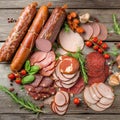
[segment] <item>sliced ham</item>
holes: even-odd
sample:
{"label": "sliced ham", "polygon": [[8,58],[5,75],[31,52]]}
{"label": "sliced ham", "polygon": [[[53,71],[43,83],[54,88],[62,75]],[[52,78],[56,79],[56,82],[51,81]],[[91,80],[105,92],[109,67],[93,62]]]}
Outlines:
{"label": "sliced ham", "polygon": [[93,28],[88,24],[83,24],[80,26],[84,29],[85,33],[82,34],[82,36],[84,39],[85,40],[89,40],[93,34]]}
{"label": "sliced ham", "polygon": [[74,77],[77,73],[78,72],[71,74],[63,74],[64,77],[70,79]]}
{"label": "sliced ham", "polygon": [[103,97],[105,97],[109,99],[113,99],[114,98],[114,94],[112,88],[109,86],[103,83],[99,83],[99,85],[98,83],[96,87],[98,91]]}
{"label": "sliced ham", "polygon": [[61,92],[58,91],[55,96],[54,99],[55,104],[58,106],[62,106],[66,104],[66,99],[65,95]]}
{"label": "sliced ham", "polygon": [[100,32],[100,28],[98,23],[94,22],[89,25],[92,27],[93,31],[92,37],[97,37],[98,36]]}
{"label": "sliced ham", "polygon": [[43,68],[46,67],[54,61],[55,61],[55,53],[52,51],[48,52],[48,53],[45,59],[40,62],[35,63],[34,65],[37,65],[41,67],[39,68]]}
{"label": "sliced ham", "polygon": [[38,87],[43,78],[44,77],[39,74],[36,74],[35,77],[35,79],[30,85],[34,87]]}
{"label": "sliced ham", "polygon": [[107,30],[107,29],[105,25],[101,23],[98,23],[100,28],[100,34],[98,35],[98,39],[102,40],[106,40],[107,38],[107,33],[108,35]]}
{"label": "sliced ham", "polygon": [[67,89],[72,87],[77,83],[75,82],[70,84],[66,84],[62,82],[61,81],[61,85],[65,88]]}
{"label": "sliced ham", "polygon": [[65,95],[66,99],[66,102],[69,103],[70,99],[70,95],[66,92],[61,90],[61,92]]}
{"label": "sliced ham", "polygon": [[99,100],[99,96],[98,98],[94,91],[92,87],[89,87],[90,93],[90,94],[94,100],[98,101]]}
{"label": "sliced ham", "polygon": [[41,51],[48,52],[52,49],[52,44],[49,40],[43,39],[40,38],[39,40],[39,38],[37,39],[35,44],[37,49]]}
{"label": "sliced ham", "polygon": [[91,95],[90,96],[90,91],[88,86],[87,85],[84,91],[84,97],[85,101],[90,102],[88,103],[93,104],[97,103],[97,101],[93,99]]}
{"label": "sliced ham", "polygon": [[109,108],[112,104],[112,101],[110,104],[106,104],[106,106],[104,103],[104,105],[99,102],[96,104],[96,105],[101,108],[105,109]]}
{"label": "sliced ham", "polygon": [[55,70],[52,75],[52,79],[56,81],[60,80],[59,79],[57,76]]}
{"label": "sliced ham", "polygon": [[95,93],[96,95],[99,99],[103,97],[102,96],[98,91],[96,87],[97,83],[94,83],[91,87]]}
{"label": "sliced ham", "polygon": [[68,107],[68,104],[65,105],[61,107],[60,106],[56,106],[57,110],[60,112],[66,111]]}
{"label": "sliced ham", "polygon": [[30,64],[33,65],[37,62],[39,62],[45,59],[47,55],[47,54],[48,53],[44,52],[36,51],[38,52],[34,52],[30,58]]}
{"label": "sliced ham", "polygon": [[62,48],[56,48],[58,49],[54,52],[57,54],[64,55],[68,53],[67,51]]}
{"label": "sliced ham", "polygon": [[49,77],[43,77],[43,78],[39,86],[44,87],[48,87],[52,86],[52,85],[54,81]]}
{"label": "sliced ham", "polygon": [[65,32],[64,29],[62,29],[59,35],[59,42],[63,49],[65,49],[67,51],[73,52],[77,52],[78,50],[82,50],[84,46],[84,42],[82,37],[77,33],[73,32],[70,28],[69,32]]}
{"label": "sliced ham", "polygon": [[58,87],[64,87],[60,84],[62,83],[58,80],[56,82],[55,80],[55,85]]}
{"label": "sliced ham", "polygon": [[113,103],[114,99],[110,99],[103,97],[102,97],[99,102],[104,105],[108,105],[112,103]]}

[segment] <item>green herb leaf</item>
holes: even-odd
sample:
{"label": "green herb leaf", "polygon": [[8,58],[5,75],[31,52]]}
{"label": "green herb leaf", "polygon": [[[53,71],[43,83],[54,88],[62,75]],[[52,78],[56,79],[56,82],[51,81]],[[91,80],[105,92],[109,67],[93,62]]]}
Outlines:
{"label": "green herb leaf", "polygon": [[35,79],[34,75],[29,75],[22,78],[22,83],[23,85],[27,84],[32,83]]}
{"label": "green herb leaf", "polygon": [[70,30],[69,26],[66,22],[64,25],[64,28],[65,32],[69,32]]}
{"label": "green herb leaf", "polygon": [[28,59],[25,64],[25,69],[28,73],[30,69],[31,68],[30,65],[30,61]]}
{"label": "green herb leaf", "polygon": [[78,59],[78,60],[80,64],[81,71],[83,78],[84,82],[87,83],[88,82],[88,78],[87,73],[85,66],[85,58],[83,56],[81,51],[79,51],[75,53],[68,52],[68,54],[67,55],[75,58]]}
{"label": "green herb leaf", "polygon": [[4,92],[10,96],[13,100],[13,101],[21,106],[21,108],[23,108],[27,110],[32,111],[34,113],[43,113],[45,112],[40,109],[40,108],[30,101],[18,96],[14,93],[10,92],[6,87],[0,85],[0,90]]}
{"label": "green herb leaf", "polygon": [[31,67],[31,68],[29,72],[29,74],[33,75],[37,73],[40,69],[40,67],[36,65],[32,66]]}
{"label": "green herb leaf", "polygon": [[112,16],[113,21],[114,25],[113,23],[113,28],[116,34],[120,35],[120,26],[118,22],[117,21],[116,15],[114,13]]}

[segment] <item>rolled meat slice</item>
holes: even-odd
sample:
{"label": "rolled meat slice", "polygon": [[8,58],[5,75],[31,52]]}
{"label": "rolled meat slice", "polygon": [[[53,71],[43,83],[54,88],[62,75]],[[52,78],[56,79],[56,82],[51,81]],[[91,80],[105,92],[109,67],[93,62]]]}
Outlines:
{"label": "rolled meat slice", "polygon": [[35,44],[37,49],[45,52],[49,52],[52,48],[52,44],[49,40],[43,39],[39,38],[41,39],[37,39]]}
{"label": "rolled meat slice", "polygon": [[108,35],[107,29],[105,25],[101,23],[99,23],[100,30],[100,34],[98,35],[98,39],[102,40],[106,40],[107,38],[107,33]]}
{"label": "rolled meat slice", "polygon": [[6,61],[10,61],[15,53],[17,49],[22,41],[31,23],[37,11],[36,8],[37,4],[36,2],[32,2],[31,4],[26,7],[25,7],[17,21],[17,22],[14,27],[11,31],[6,41],[3,45],[0,50],[0,62]]}
{"label": "rolled meat slice", "polygon": [[85,33],[82,34],[83,39],[85,40],[89,40],[93,34],[93,28],[88,24],[84,24],[80,26],[84,29]]}
{"label": "rolled meat slice", "polygon": [[92,37],[97,37],[100,33],[100,28],[98,23],[94,22],[89,25],[92,27],[93,31]]}

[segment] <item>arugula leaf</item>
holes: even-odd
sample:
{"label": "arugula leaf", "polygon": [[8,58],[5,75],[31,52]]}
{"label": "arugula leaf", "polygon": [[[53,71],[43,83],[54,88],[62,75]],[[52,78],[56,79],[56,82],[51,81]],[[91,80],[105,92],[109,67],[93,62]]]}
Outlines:
{"label": "arugula leaf", "polygon": [[114,23],[113,26],[114,30],[116,34],[120,35],[120,26],[118,22],[117,21],[116,15],[114,14],[112,15],[113,23]]}
{"label": "arugula leaf", "polygon": [[28,73],[31,68],[30,65],[30,61],[28,59],[25,64],[25,69]]}

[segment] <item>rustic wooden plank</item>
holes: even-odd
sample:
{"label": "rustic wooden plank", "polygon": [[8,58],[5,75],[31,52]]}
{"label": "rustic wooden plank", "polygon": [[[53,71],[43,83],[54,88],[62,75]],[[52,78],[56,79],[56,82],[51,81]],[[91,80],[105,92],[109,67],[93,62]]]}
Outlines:
{"label": "rustic wooden plank", "polygon": [[[109,2],[106,0],[101,0],[103,1],[99,0],[73,0],[75,1],[71,0],[35,0],[36,1],[38,2],[39,6],[44,4],[48,4],[46,3],[51,2],[52,4],[51,8],[52,7],[53,8],[57,6],[62,6],[60,5],[67,4],[68,6],[68,8],[112,8],[110,7],[115,8],[120,8],[120,0],[109,0]],[[22,8],[27,5],[33,1],[35,1],[33,0],[18,0],[16,3],[16,0],[0,0],[0,8]]]}
{"label": "rustic wooden plank", "polygon": [[[80,105],[82,106],[77,107],[73,104],[74,103],[72,101],[70,105],[68,111],[67,115],[68,114],[82,114],[80,113],[88,114],[86,113],[93,114],[100,114],[107,113],[105,114],[113,113],[117,114],[120,113],[120,104],[117,103],[120,103],[120,98],[119,100],[120,96],[120,86],[119,86],[117,87],[116,87],[114,91],[116,96],[114,104],[110,108],[105,111],[101,112],[96,112],[90,109],[84,104]],[[0,91],[0,109],[1,107],[0,111],[1,115],[3,113],[29,113],[29,112],[22,109],[21,111],[19,108],[19,106],[14,103],[9,96],[8,96],[4,93]],[[9,88],[10,86],[9,81],[7,77],[7,74],[10,73],[9,64],[4,64],[0,63],[0,84],[5,86]],[[20,95],[25,96],[26,99],[27,93],[26,95],[25,91],[21,91],[19,86],[14,83],[14,85],[13,83],[15,89]],[[54,114],[51,111],[49,106],[48,105],[45,109],[46,112],[47,110],[47,114]],[[86,54],[92,51],[92,50],[85,47],[83,51],[84,53],[85,54]],[[113,42],[107,42],[110,48],[113,48],[114,44]],[[39,105],[40,103],[40,101],[34,102],[36,101],[32,101]],[[81,98],[83,98],[81,93],[80,95],[77,95]],[[71,102],[72,100],[73,101],[73,98],[71,98]],[[1,42],[0,45],[1,47]],[[12,108],[12,112],[11,110]]]}
{"label": "rustic wooden plank", "polygon": [[[13,27],[15,23],[8,23],[7,19],[8,17],[12,18],[10,17],[17,19],[21,11],[21,9],[15,9],[5,10],[7,9],[3,10],[4,9],[0,10],[0,41],[5,41],[5,40],[7,37],[9,33]],[[111,29],[113,24],[112,17],[113,12],[115,14],[117,14],[119,21],[120,19],[120,14],[117,13],[120,13],[120,9],[114,9],[110,10],[112,9],[107,10],[97,9],[98,10],[94,9],[77,9],[76,11],[81,14],[83,14],[87,12],[88,12],[93,16],[94,16],[100,20],[100,21],[106,25],[108,29]],[[112,41],[112,40],[116,41],[120,41],[119,36],[115,34],[112,34],[112,37],[110,34],[107,40]],[[67,12],[76,10],[74,9],[68,9]]]}
{"label": "rustic wooden plank", "polygon": [[40,115],[38,118],[37,115],[27,114],[1,114],[0,116],[0,120],[49,120],[47,119],[52,120],[69,120],[67,119],[72,120],[102,120],[100,119],[105,120],[119,120],[120,116],[120,115],[116,115],[112,114],[108,115],[88,115],[90,114],[86,115],[81,114],[77,115],[67,115],[63,116],[53,115],[55,116],[51,115]]}

